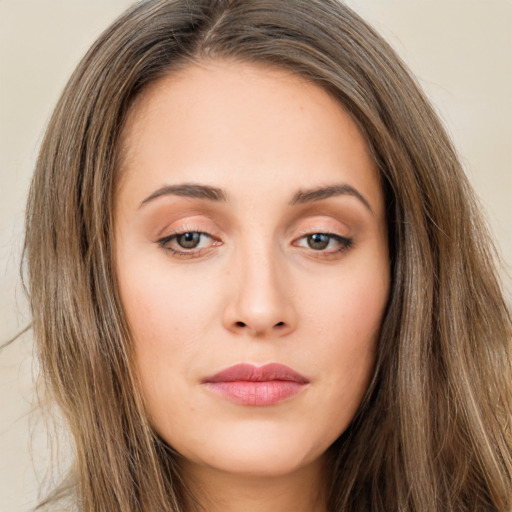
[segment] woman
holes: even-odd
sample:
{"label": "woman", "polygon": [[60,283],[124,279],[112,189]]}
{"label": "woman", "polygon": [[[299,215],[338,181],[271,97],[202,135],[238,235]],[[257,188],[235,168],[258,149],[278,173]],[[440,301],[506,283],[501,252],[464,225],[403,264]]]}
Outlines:
{"label": "woman", "polygon": [[512,504],[510,317],[503,300],[492,261],[492,248],[453,148],[431,108],[391,48],[353,12],[335,0],[149,1],[134,6],[100,37],[74,73],[56,109],[43,143],[28,203],[26,251],[34,329],[49,393],[61,408],[77,447],[68,489],[79,510],[106,511],[280,510],[335,511],[511,510]]}

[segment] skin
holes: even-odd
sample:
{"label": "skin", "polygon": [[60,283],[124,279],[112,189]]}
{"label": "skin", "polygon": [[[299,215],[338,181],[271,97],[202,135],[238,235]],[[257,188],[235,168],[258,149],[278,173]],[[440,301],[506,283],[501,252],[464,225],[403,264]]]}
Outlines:
{"label": "skin", "polygon": [[[183,475],[211,511],[326,511],[323,491],[325,451],[348,426],[364,395],[373,372],[378,336],[389,291],[389,263],[383,194],[377,171],[363,136],[345,110],[322,89],[286,71],[226,61],[212,61],[189,66],[152,84],[132,107],[124,129],[124,153],[116,199],[116,262],[121,298],[134,339],[136,365],[150,420],[157,433],[183,456]],[[298,394],[271,406],[258,407],[233,403],[212,392],[201,380],[241,361],[261,366],[272,361],[288,365],[310,381]],[[212,186],[223,191],[226,201],[154,193],[164,187],[186,183]],[[327,198],[289,205],[297,192],[342,184],[345,192]],[[202,232],[197,249],[179,247],[184,238],[169,238],[176,233]],[[318,248],[307,235],[327,232],[352,241],[348,244],[327,236],[328,246]],[[172,248],[189,254],[174,255]]]}

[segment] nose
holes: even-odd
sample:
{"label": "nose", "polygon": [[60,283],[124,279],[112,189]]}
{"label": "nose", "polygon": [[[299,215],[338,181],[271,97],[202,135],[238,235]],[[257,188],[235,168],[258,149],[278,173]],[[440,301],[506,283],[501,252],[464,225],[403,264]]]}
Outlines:
{"label": "nose", "polygon": [[289,334],[296,329],[297,317],[292,301],[293,287],[286,270],[279,266],[277,258],[272,256],[271,251],[267,250],[258,253],[254,252],[240,254],[234,270],[231,274],[230,295],[223,313],[223,321],[224,327],[233,332],[261,338],[270,337],[280,337]]}

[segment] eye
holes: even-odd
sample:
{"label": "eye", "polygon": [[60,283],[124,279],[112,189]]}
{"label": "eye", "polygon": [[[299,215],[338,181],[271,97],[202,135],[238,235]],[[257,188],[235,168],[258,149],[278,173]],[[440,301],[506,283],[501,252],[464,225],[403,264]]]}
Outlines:
{"label": "eye", "polygon": [[187,257],[199,256],[202,250],[218,244],[218,241],[215,241],[212,236],[206,233],[197,231],[187,231],[185,232],[174,233],[158,240],[158,244],[165,250],[170,252],[174,255],[178,256]]}
{"label": "eye", "polygon": [[328,233],[313,233],[300,238],[296,244],[297,246],[311,249],[315,251],[327,253],[336,253],[349,249],[353,244],[353,240],[336,234]]}
{"label": "eye", "polygon": [[179,246],[185,249],[191,249],[196,248],[199,244],[201,240],[202,234],[204,237],[204,234],[197,232],[187,232],[179,235],[175,235],[175,240]]}

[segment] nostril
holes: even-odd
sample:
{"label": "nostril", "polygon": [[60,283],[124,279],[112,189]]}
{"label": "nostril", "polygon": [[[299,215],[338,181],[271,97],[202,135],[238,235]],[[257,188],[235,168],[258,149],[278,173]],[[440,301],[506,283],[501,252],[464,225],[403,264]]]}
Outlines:
{"label": "nostril", "polygon": [[[248,324],[242,321],[236,321],[234,325],[239,328],[244,328],[248,327]],[[274,325],[274,328],[282,328],[286,326],[285,322],[281,321]]]}

